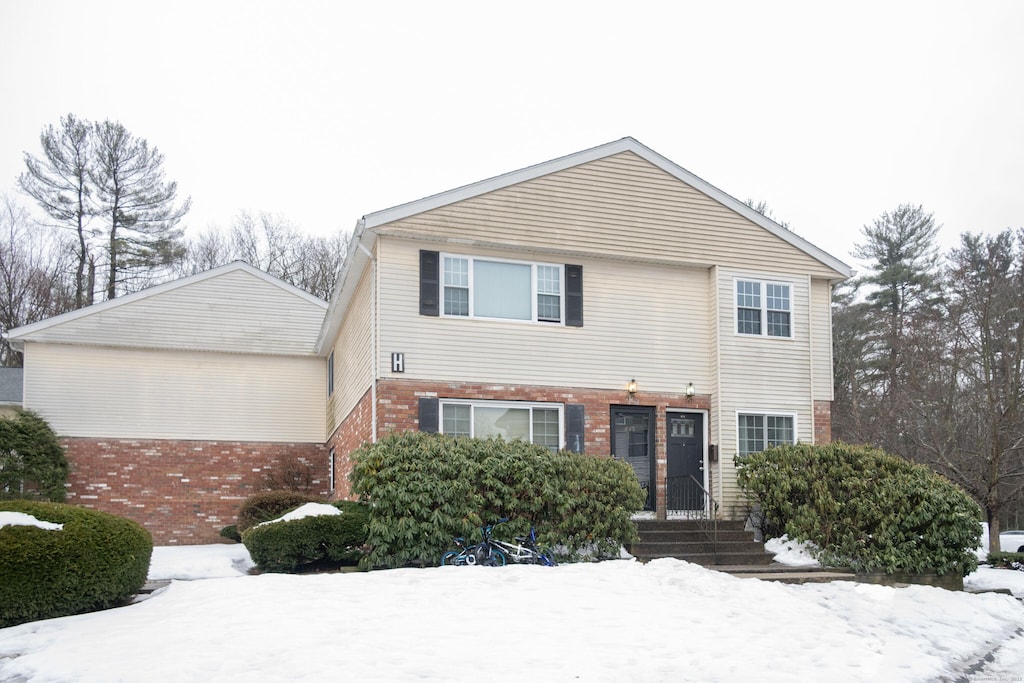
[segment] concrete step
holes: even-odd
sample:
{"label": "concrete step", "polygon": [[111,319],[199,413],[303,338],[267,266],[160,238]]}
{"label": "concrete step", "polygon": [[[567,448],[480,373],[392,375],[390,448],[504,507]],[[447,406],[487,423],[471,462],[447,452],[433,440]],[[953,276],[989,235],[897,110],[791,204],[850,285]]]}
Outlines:
{"label": "concrete step", "polygon": [[840,580],[849,581],[857,581],[856,574],[841,569],[820,567],[793,567],[772,562],[766,565],[757,566],[741,565],[713,565],[706,568],[730,574],[737,578],[754,578],[762,580],[793,584],[816,583],[822,583]]}

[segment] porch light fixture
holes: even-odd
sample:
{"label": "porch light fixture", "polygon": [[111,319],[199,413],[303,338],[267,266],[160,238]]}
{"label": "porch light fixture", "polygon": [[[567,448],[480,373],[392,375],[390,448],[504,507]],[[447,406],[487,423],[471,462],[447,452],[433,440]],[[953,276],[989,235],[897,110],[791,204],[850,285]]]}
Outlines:
{"label": "porch light fixture", "polygon": [[694,383],[690,382],[685,389],[685,395],[688,400],[693,397],[695,393]]}
{"label": "porch light fixture", "polygon": [[626,389],[630,397],[634,397],[638,391],[638,387],[637,383],[635,379],[631,379],[627,384]]}

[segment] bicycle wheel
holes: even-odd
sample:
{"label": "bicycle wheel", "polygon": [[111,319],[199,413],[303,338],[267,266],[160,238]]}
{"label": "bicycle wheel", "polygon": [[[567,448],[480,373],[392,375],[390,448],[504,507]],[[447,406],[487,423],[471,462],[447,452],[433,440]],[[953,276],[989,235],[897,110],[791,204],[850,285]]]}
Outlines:
{"label": "bicycle wheel", "polygon": [[489,552],[483,559],[478,561],[478,564],[485,566],[498,567],[507,565],[507,556],[502,550],[495,548],[490,548]]}
{"label": "bicycle wheel", "polygon": [[538,559],[538,564],[545,566],[557,566],[557,561],[555,557],[554,553],[549,550],[544,550],[539,554]]}
{"label": "bicycle wheel", "polygon": [[459,551],[453,550],[449,550],[443,554],[440,563],[441,566],[456,566],[460,563],[458,561]]}

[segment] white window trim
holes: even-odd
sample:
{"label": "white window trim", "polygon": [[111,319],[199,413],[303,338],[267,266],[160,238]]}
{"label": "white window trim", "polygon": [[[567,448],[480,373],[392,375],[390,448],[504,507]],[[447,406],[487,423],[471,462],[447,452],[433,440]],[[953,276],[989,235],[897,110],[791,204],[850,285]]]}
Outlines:
{"label": "white window trim", "polygon": [[[791,340],[795,339],[794,313],[795,307],[794,297],[795,289],[794,283],[789,281],[766,278],[759,276],[735,276],[733,280],[731,306],[732,313],[731,315],[733,335],[741,337],[786,340]],[[738,308],[738,285],[739,281],[748,282],[755,282],[761,285],[760,323],[761,333],[755,334],[739,331]],[[789,287],[789,336],[768,335],[768,302],[767,285],[777,285]]]}
{"label": "white window trim", "polygon": [[[558,446],[560,450],[565,448],[565,423],[564,404],[560,403],[512,401],[460,399],[439,399],[438,418],[438,431],[444,434],[444,406],[449,405],[468,405],[472,408],[477,406],[491,408],[507,408],[524,409],[529,408],[554,409],[558,410]],[[530,440],[533,444],[533,423],[531,410],[529,423],[530,427]],[[470,427],[472,431],[474,422],[471,412]],[[471,437],[476,435],[471,433]]]}
{"label": "white window trim", "polygon": [[[799,430],[798,413],[794,411],[777,410],[767,409],[740,409],[735,411],[734,421],[736,454],[740,453],[740,430],[739,417],[742,415],[748,415],[768,417],[787,417],[792,418],[793,426],[793,444],[799,443]],[[767,445],[767,437],[765,441]]]}
{"label": "white window trim", "polygon": [[[564,264],[536,261],[530,261],[493,257],[441,252],[439,266],[440,272],[439,285],[440,317],[458,319],[471,319],[517,323],[531,323],[546,326],[565,326],[566,316],[566,289]],[[531,320],[479,316],[475,315],[474,288],[474,269],[473,264],[476,260],[490,262],[531,266]],[[468,261],[468,283],[469,315],[445,314],[444,305],[445,284],[444,277],[445,258],[464,259]],[[538,319],[538,266],[553,267],[558,270],[559,292],[559,321],[555,322]]]}

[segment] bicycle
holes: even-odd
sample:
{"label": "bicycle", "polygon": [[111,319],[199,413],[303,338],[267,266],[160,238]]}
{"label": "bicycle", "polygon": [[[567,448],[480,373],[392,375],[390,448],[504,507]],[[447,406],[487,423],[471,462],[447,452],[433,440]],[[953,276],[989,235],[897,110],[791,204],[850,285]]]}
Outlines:
{"label": "bicycle", "polygon": [[485,532],[484,541],[478,544],[468,545],[463,537],[452,539],[458,549],[450,549],[443,554],[440,562],[441,566],[505,566],[508,557],[499,549],[492,547],[490,540]]}
{"label": "bicycle", "polygon": [[513,563],[538,564],[545,566],[556,566],[557,562],[553,554],[548,550],[542,550],[537,547],[535,529],[531,526],[529,535],[525,537],[516,537],[516,544],[492,538],[495,526],[508,521],[506,517],[493,524],[481,526],[482,541],[474,545],[467,545],[464,538],[455,538],[454,542],[459,549],[446,551],[441,559],[441,565],[465,566],[469,565],[496,566],[505,566],[510,559]]}

